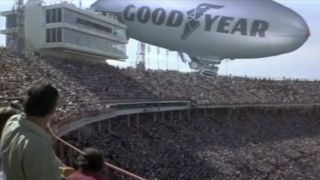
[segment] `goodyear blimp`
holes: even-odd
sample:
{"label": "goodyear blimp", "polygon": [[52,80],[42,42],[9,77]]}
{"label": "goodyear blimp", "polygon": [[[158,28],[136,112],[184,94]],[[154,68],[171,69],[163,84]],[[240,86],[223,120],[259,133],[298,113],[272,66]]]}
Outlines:
{"label": "goodyear blimp", "polygon": [[[199,70],[202,74],[211,75],[216,75],[218,69],[216,65],[220,63],[223,59],[238,59],[259,58],[273,56],[291,52],[302,46],[307,40],[310,34],[308,26],[302,17],[292,10],[282,5],[271,0],[97,0],[91,7],[96,11],[104,13],[113,13],[117,15],[120,20],[128,26],[127,36],[137,40],[178,52],[184,62],[190,61],[190,68]],[[185,58],[186,53],[190,58]]]}

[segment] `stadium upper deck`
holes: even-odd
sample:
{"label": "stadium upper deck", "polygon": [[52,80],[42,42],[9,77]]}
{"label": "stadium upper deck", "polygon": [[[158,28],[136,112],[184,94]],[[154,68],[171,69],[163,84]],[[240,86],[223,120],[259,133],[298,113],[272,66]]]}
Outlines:
{"label": "stadium upper deck", "polygon": [[0,79],[0,105],[6,105],[12,100],[17,99],[21,93],[19,90],[23,89],[27,86],[34,80],[40,78],[44,78],[48,79],[52,82],[60,89],[62,97],[59,109],[58,118],[62,121],[66,119],[72,119],[102,113],[110,110],[107,105],[111,102],[124,101],[151,100],[190,100],[194,106],[203,105],[248,104],[311,104],[320,102],[320,91],[319,93],[320,82],[316,81],[303,81],[291,80],[277,81],[262,79],[255,79],[228,77],[205,77],[190,73],[182,73],[171,71],[154,71],[138,72],[133,69],[120,69],[107,65],[98,64],[81,61],[76,61],[64,59],[57,59],[48,57],[40,59],[36,57],[21,58],[9,53],[6,49],[0,48],[0,70],[1,74]]}

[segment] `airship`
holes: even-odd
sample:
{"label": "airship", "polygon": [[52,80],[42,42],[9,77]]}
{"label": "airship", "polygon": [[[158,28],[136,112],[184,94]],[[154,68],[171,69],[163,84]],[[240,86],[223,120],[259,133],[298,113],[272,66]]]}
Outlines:
{"label": "airship", "polygon": [[224,59],[251,59],[267,57],[279,55],[294,51],[303,45],[311,35],[307,24],[303,18],[294,11],[278,3],[271,0],[160,0],[98,0],[90,6],[95,11],[103,13],[112,13],[116,15],[120,21],[127,25],[127,36],[149,44],[161,47],[178,52],[183,62],[188,62],[191,69],[198,70],[201,74],[208,75],[217,75],[218,69],[217,65]]}

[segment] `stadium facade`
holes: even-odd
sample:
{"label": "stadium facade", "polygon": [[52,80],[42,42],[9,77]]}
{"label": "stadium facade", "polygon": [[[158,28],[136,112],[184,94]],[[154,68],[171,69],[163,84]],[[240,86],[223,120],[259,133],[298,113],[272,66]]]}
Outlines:
{"label": "stadium facade", "polygon": [[79,8],[72,4],[65,2],[57,4],[45,5],[40,1],[28,1],[24,7],[20,9],[18,8],[14,10],[2,12],[1,15],[6,17],[6,29],[0,32],[6,35],[6,47],[13,52],[30,54],[35,53],[42,55],[50,55],[67,57],[94,60],[94,59],[101,60],[110,59],[119,60],[123,60],[127,58],[126,53],[126,46],[127,42],[126,33],[126,26],[118,21],[116,17],[110,14],[103,14]]}

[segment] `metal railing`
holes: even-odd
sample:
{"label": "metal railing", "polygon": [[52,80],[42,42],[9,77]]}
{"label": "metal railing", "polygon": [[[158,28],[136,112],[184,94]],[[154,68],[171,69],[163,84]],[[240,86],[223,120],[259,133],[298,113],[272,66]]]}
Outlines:
{"label": "metal railing", "polygon": [[[111,164],[107,162],[105,162],[106,167],[121,174],[130,178],[130,179],[139,180],[146,180],[146,179],[139,176],[123,169]],[[52,136],[61,143],[69,148],[74,151],[80,154],[85,154],[82,151],[66,141],[61,138],[55,134],[51,127],[48,127],[49,130]]]}

